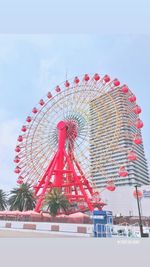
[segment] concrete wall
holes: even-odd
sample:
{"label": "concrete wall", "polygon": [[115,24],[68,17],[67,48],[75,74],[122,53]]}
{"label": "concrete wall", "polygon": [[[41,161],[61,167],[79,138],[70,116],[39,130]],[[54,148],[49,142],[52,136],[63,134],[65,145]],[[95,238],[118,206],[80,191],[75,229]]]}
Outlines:
{"label": "concrete wall", "polygon": [[93,225],[85,224],[80,224],[58,223],[54,223],[36,222],[38,223],[32,222],[25,222],[7,221],[0,221],[0,228],[11,229],[25,230],[29,230],[36,231],[34,230],[41,231],[46,231],[58,233],[63,233],[67,234],[67,233],[72,235],[87,236],[87,237],[92,235],[93,231]]}

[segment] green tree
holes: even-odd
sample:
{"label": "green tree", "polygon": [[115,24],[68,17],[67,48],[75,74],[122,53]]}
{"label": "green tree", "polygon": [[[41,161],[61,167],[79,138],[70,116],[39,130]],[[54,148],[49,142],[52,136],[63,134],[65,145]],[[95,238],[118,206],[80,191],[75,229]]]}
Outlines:
{"label": "green tree", "polygon": [[1,211],[6,209],[7,205],[7,196],[5,192],[1,189],[0,190],[0,209]]}
{"label": "green tree", "polygon": [[69,209],[70,204],[68,200],[66,198],[58,188],[54,188],[49,194],[48,192],[45,198],[44,205],[46,205],[48,210],[50,211],[50,213],[52,216],[56,216],[59,210],[61,210],[65,211],[66,214],[68,207]]}
{"label": "green tree", "polygon": [[10,210],[17,210],[22,211],[29,210],[33,210],[35,206],[36,201],[35,200],[34,195],[33,197],[33,192],[30,185],[26,183],[23,183],[19,188],[15,188],[10,191],[10,196],[9,200]]}

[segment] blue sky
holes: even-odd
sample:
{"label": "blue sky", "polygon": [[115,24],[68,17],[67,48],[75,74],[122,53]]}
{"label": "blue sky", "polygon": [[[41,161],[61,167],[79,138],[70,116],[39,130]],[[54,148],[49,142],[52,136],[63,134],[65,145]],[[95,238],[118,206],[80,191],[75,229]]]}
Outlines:
{"label": "blue sky", "polygon": [[146,35],[124,34],[106,34],[88,35],[82,34],[36,35],[4,35],[0,34],[0,98],[1,102],[0,109],[0,180],[0,187],[7,190],[16,185],[16,176],[13,172],[14,168],[13,160],[16,141],[20,128],[33,106],[52,88],[65,80],[66,72],[68,77],[90,73],[108,74],[113,78],[118,78],[122,83],[126,83],[137,96],[137,101],[142,109],[142,113],[141,117],[144,122],[143,135],[145,151],[148,160],[150,163],[150,140],[149,136],[150,130],[150,90],[149,86],[150,70],[150,36]]}
{"label": "blue sky", "polygon": [[112,33],[125,32],[144,33],[149,32],[149,20],[150,0],[104,0],[94,0],[90,1],[84,0],[37,0],[0,0],[0,32],[8,33],[12,32],[21,33],[87,33],[102,33],[100,32],[106,33],[114,32]]}

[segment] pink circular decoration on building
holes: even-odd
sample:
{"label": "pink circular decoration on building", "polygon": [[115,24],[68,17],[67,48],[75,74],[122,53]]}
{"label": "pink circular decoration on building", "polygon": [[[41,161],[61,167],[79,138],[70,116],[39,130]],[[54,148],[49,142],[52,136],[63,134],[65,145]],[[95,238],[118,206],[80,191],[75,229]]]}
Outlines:
{"label": "pink circular decoration on building", "polygon": [[115,185],[108,185],[107,184],[106,189],[110,191],[115,191],[116,187]]}
{"label": "pink circular decoration on building", "polygon": [[129,89],[127,85],[124,84],[122,87],[122,92],[124,93],[128,93]]}
{"label": "pink circular decoration on building", "polygon": [[133,110],[133,112],[137,115],[141,113],[141,109],[140,106],[136,105]]}
{"label": "pink circular decoration on building", "polygon": [[119,175],[120,177],[124,177],[128,176],[128,172],[127,172],[125,167],[123,166],[121,167],[120,167],[119,171]]}
{"label": "pink circular decoration on building", "polygon": [[139,190],[138,189],[136,194],[136,190],[134,190],[133,195],[136,199],[138,194],[138,198],[142,198],[143,196],[143,195],[142,191]]}
{"label": "pink circular decoration on building", "polygon": [[128,100],[132,103],[136,101],[136,96],[132,94],[132,95],[129,96]]}
{"label": "pink circular decoration on building", "polygon": [[130,151],[128,154],[128,159],[129,161],[133,161],[137,160],[137,156],[135,152],[134,151]]}
{"label": "pink circular decoration on building", "polygon": [[142,138],[138,135],[136,135],[133,140],[134,143],[138,145],[142,143]]}
{"label": "pink circular decoration on building", "polygon": [[138,128],[139,129],[143,127],[143,122],[139,119],[137,119],[135,123],[137,129]]}

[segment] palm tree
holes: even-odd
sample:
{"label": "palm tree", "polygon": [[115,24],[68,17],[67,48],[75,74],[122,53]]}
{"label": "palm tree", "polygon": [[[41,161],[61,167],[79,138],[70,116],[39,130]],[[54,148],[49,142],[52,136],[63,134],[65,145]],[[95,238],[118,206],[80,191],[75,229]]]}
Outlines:
{"label": "palm tree", "polygon": [[58,188],[54,188],[49,194],[48,192],[45,198],[44,205],[48,207],[46,208],[49,209],[50,213],[52,216],[56,216],[59,210],[61,210],[61,209],[66,212],[68,208],[70,205],[69,201],[66,198]]}
{"label": "palm tree", "polygon": [[35,206],[36,201],[35,200],[34,195],[33,197],[33,192],[30,185],[26,183],[24,183],[18,188],[16,188],[12,189],[10,193],[11,195],[9,199],[10,210],[17,210],[21,211],[28,210],[33,210]]}
{"label": "palm tree", "polygon": [[0,190],[0,209],[1,211],[6,209],[7,205],[7,196],[5,192],[1,189]]}

